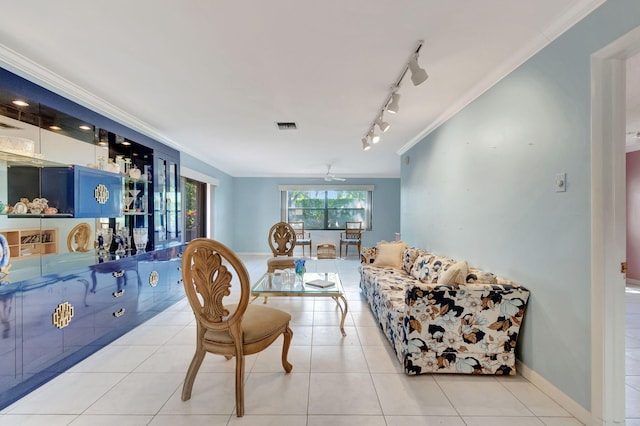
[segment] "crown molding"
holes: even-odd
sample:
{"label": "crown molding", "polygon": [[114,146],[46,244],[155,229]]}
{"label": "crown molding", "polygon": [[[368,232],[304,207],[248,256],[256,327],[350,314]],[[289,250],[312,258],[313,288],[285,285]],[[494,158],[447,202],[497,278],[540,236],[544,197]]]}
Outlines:
{"label": "crown molding", "polygon": [[146,123],[103,99],[95,95],[28,58],[1,44],[0,45],[0,64],[7,70],[40,86],[96,112],[143,134],[177,149],[184,150],[181,146]]}
{"label": "crown molding", "polygon": [[607,0],[586,0],[578,2],[573,6],[567,9],[561,17],[549,25],[530,42],[525,44],[492,73],[475,85],[455,103],[429,125],[399,149],[396,154],[402,155],[432,132],[446,122],[496,84],[561,35],[572,27]]}

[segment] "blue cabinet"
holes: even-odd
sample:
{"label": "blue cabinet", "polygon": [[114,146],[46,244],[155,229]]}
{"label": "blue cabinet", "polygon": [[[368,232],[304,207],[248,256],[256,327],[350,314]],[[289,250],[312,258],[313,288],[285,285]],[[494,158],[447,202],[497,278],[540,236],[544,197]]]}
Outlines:
{"label": "blue cabinet", "polygon": [[0,329],[2,333],[0,341],[0,410],[43,383],[54,377],[184,297],[184,290],[179,281],[181,245],[93,265],[73,271],[65,275],[50,275],[16,283],[0,285]]}
{"label": "blue cabinet", "polygon": [[11,283],[2,283],[0,286],[0,383],[5,383],[9,386],[14,386],[21,381],[21,372],[18,368],[18,345],[19,331],[17,328],[16,319],[17,311],[19,308],[19,301],[15,295],[18,294],[19,284]]}
{"label": "blue cabinet", "polygon": [[68,213],[78,218],[116,217],[122,215],[123,209],[122,177],[116,174],[95,169],[75,165],[67,167],[49,167],[41,169],[41,196],[49,201],[49,205],[58,208],[58,213]]}

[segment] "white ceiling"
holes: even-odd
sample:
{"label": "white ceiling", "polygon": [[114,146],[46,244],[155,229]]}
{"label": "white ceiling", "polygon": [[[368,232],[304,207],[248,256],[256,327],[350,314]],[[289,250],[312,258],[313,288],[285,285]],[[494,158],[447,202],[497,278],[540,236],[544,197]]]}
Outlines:
{"label": "white ceiling", "polygon": [[[347,177],[399,177],[400,154],[605,0],[484,0],[404,0],[400,1],[370,0],[233,0],[113,0],[107,1],[65,0],[3,1],[0,17],[0,64],[164,142],[201,159],[233,176],[284,176],[321,177],[330,163],[335,175]],[[412,86],[408,73],[400,88],[400,109],[397,115],[384,114],[391,127],[370,151],[362,152],[361,141],[420,40],[424,40],[419,62],[431,77],[420,86]],[[276,121],[295,121],[299,130],[278,131]]]}

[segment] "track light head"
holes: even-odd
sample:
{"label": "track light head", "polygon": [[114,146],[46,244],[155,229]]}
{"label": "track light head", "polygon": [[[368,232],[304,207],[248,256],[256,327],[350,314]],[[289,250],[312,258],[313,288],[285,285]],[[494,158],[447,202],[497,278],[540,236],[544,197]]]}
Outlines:
{"label": "track light head", "polygon": [[375,123],[384,134],[387,130],[388,130],[390,126],[388,122],[383,121],[382,117],[382,113],[377,119],[376,117]]}
{"label": "track light head", "polygon": [[368,142],[366,137],[364,137],[361,139],[362,143],[362,147],[363,151],[366,151],[370,149],[371,147],[369,143]]}
{"label": "track light head", "polygon": [[392,113],[397,113],[399,109],[399,104],[400,94],[394,91],[391,96],[391,100],[386,109],[387,112]]}
{"label": "track light head", "polygon": [[375,144],[379,142],[380,138],[380,136],[374,133],[373,128],[374,127],[372,127],[369,132],[368,135],[369,138],[373,144]]}
{"label": "track light head", "polygon": [[417,53],[412,56],[412,57],[408,64],[408,66],[411,72],[411,80],[414,86],[418,86],[419,85],[428,79],[428,75],[425,70],[420,67],[417,61],[418,57]]}

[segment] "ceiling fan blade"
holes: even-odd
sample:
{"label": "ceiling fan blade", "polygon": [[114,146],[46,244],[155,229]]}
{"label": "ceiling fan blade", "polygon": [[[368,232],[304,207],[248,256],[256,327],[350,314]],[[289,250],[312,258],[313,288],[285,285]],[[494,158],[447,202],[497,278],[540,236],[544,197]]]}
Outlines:
{"label": "ceiling fan blade", "polygon": [[344,178],[336,177],[332,177],[332,180],[337,181],[346,181],[346,179]]}

